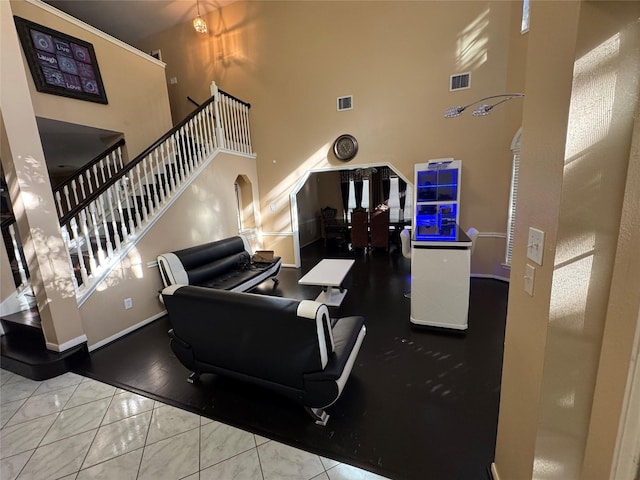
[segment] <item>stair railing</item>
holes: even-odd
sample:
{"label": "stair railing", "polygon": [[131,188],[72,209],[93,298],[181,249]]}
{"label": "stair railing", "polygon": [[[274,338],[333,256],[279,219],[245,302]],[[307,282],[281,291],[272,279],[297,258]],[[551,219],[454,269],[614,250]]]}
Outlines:
{"label": "stair railing", "polygon": [[250,105],[229,95],[212,84],[213,95],[189,116],[88,195],[85,200],[70,208],[60,219],[63,238],[68,248],[70,265],[73,270],[77,297],[80,302],[90,294],[97,284],[134,244],[139,235],[154,222],[160,212],[197,168],[213,155],[218,148],[253,156],[250,141],[248,115]]}
{"label": "stair railing", "polygon": [[81,204],[88,198],[101,186],[105,184],[110,178],[121,170],[124,166],[123,153],[123,149],[125,142],[124,137],[85,165],[71,177],[59,185],[53,190],[58,216],[61,217],[70,211],[73,207]]}
{"label": "stair railing", "polygon": [[20,289],[28,284],[29,273],[26,264],[26,259],[22,250],[22,245],[16,227],[16,221],[15,216],[11,215],[2,221],[1,225],[1,229],[8,258],[10,262],[16,288]]}

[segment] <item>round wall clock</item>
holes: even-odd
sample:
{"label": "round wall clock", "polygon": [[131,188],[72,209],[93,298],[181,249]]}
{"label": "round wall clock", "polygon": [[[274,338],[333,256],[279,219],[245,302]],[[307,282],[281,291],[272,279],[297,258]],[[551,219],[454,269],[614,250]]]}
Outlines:
{"label": "round wall clock", "polygon": [[348,161],[352,159],[356,156],[358,149],[358,143],[356,139],[351,135],[347,134],[343,134],[336,139],[333,145],[333,150],[336,157],[337,158],[342,161]]}

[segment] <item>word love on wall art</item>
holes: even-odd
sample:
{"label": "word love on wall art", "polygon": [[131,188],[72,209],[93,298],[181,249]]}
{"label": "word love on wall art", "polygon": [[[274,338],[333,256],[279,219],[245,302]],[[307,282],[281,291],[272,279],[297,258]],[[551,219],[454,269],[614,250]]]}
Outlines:
{"label": "word love on wall art", "polygon": [[89,43],[34,23],[16,16],[14,18],[18,34],[36,87],[37,91],[104,104],[108,103],[98,66],[93,46]]}

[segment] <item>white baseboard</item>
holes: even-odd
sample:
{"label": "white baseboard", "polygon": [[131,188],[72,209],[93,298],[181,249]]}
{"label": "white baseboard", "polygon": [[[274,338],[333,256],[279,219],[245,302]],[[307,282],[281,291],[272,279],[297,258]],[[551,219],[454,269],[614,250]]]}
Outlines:
{"label": "white baseboard", "polygon": [[166,310],[161,312],[138,323],[107,338],[94,344],[88,346],[89,353],[90,352],[108,344],[138,329],[158,319],[167,314]]}
{"label": "white baseboard", "polygon": [[484,278],[493,279],[506,282],[507,283],[509,283],[510,279],[509,278],[491,274],[476,274],[472,273],[471,276],[473,278]]}
{"label": "white baseboard", "polygon": [[87,337],[83,334],[73,339],[63,343],[59,345],[58,344],[54,344],[50,342],[46,342],[46,346],[48,350],[59,352],[63,352],[74,347],[83,343],[87,342]]}
{"label": "white baseboard", "polygon": [[500,480],[500,477],[496,467],[495,462],[492,462],[491,465],[491,473],[493,480]]}

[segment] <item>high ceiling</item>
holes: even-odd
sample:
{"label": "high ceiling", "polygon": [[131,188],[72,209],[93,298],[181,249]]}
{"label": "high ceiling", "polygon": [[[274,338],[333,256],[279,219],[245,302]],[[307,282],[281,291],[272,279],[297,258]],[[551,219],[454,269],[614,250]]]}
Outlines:
{"label": "high ceiling", "polygon": [[[139,40],[177,24],[193,20],[197,11],[196,0],[44,0],[50,5],[134,47]],[[122,134],[52,120],[38,119],[38,125],[48,168],[51,173],[60,174],[71,173],[115,142]],[[201,16],[233,1],[234,0],[198,0]]]}
{"label": "high ceiling", "polygon": [[[47,3],[98,29],[134,46],[137,41],[155,33],[162,31],[177,24],[194,20],[197,11],[196,0],[43,0]],[[201,15],[216,10],[234,0],[198,0]]]}

